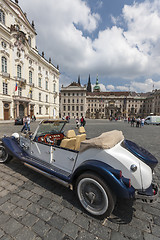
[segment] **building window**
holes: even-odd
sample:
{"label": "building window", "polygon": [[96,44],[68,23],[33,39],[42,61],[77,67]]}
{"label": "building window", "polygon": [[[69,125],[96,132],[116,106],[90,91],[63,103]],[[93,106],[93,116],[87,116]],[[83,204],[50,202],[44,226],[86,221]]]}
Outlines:
{"label": "building window", "polygon": [[79,99],[77,99],[77,103],[79,103]]}
{"label": "building window", "polygon": [[72,106],[72,111],[74,111],[74,106]]}
{"label": "building window", "polygon": [[7,72],[7,60],[3,55],[2,57],[2,72],[8,73]]}
{"label": "building window", "polygon": [[53,92],[56,92],[56,84],[54,82],[53,87]]}
{"label": "building window", "polygon": [[74,103],[74,99],[72,99],[72,103]]}
{"label": "building window", "polygon": [[76,111],[79,111],[79,106],[76,106]]}
{"label": "building window", "polygon": [[81,103],[83,103],[83,99],[81,99]]}
{"label": "building window", "polygon": [[66,106],[63,106],[63,110],[66,111]]}
{"label": "building window", "polygon": [[18,96],[22,96],[22,88],[20,87],[18,87]]}
{"label": "building window", "polygon": [[46,81],[46,90],[48,90],[48,81]]}
{"label": "building window", "polygon": [[1,44],[3,48],[6,48],[7,46],[5,42],[3,41],[2,40]]}
{"label": "building window", "polygon": [[46,115],[48,115],[48,107],[46,107]]}
{"label": "building window", "polygon": [[41,116],[42,112],[42,108],[43,107],[39,106],[39,113]]}
{"label": "building window", "polygon": [[29,71],[29,83],[32,83],[32,71]]}
{"label": "building window", "polygon": [[68,103],[70,103],[70,99],[68,99]]}
{"label": "building window", "polygon": [[19,65],[17,65],[17,77],[21,79],[21,66]]}
{"label": "building window", "polygon": [[66,99],[64,99],[64,103],[66,103]]}
{"label": "building window", "polygon": [[68,106],[68,111],[70,111],[70,106]]}
{"label": "building window", "polygon": [[41,71],[41,67],[39,65],[39,71]]}
{"label": "building window", "polygon": [[83,106],[81,106],[81,111],[83,111]]}
{"label": "building window", "polygon": [[3,82],[3,93],[4,95],[8,95],[8,84]]}
{"label": "building window", "polygon": [[5,24],[5,16],[4,12],[0,9],[0,22],[4,24]]}
{"label": "building window", "polygon": [[41,93],[39,93],[39,101],[41,101]]}
{"label": "building window", "polygon": [[31,38],[32,37],[28,36],[28,43],[31,48]]}
{"label": "building window", "polygon": [[41,86],[41,78],[39,78],[38,85],[40,88]]}
{"label": "building window", "polygon": [[56,97],[54,97],[54,105],[56,102]]}
{"label": "building window", "polygon": [[48,95],[46,95],[46,102],[48,102]]}

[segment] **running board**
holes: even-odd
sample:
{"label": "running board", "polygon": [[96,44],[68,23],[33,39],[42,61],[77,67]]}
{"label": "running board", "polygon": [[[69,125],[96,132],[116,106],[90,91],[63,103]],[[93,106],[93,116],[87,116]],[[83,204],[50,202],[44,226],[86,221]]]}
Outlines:
{"label": "running board", "polygon": [[28,167],[29,168],[30,168],[35,171],[42,174],[43,175],[51,179],[52,180],[56,181],[56,182],[61,184],[66,187],[70,187],[71,185],[69,183],[62,180],[58,178],[57,177],[45,172],[42,170],[40,170],[40,169],[33,166],[27,163],[24,163],[24,165]]}

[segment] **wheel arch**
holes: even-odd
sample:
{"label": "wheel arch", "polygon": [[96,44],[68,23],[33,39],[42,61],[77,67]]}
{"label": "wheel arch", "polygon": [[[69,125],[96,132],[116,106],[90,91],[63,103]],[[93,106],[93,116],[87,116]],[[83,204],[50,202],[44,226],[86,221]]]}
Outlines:
{"label": "wheel arch", "polygon": [[117,170],[110,166],[109,165],[97,160],[88,160],[84,162],[83,162],[75,171],[72,176],[71,180],[73,187],[74,187],[76,180],[80,175],[87,172],[91,172],[99,176],[108,186],[111,190],[116,196],[116,197],[125,198],[130,198],[134,196],[134,193],[135,191],[133,187],[129,188],[126,187],[122,180],[117,178],[114,173],[119,170]]}

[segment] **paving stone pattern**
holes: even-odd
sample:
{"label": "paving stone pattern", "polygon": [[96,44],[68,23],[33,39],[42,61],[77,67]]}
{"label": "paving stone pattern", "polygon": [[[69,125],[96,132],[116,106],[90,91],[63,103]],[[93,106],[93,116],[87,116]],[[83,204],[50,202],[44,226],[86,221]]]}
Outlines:
{"label": "paving stone pattern", "polygon": [[[160,200],[153,205],[143,204],[139,202],[124,200],[117,203],[115,209],[110,217],[102,220],[92,217],[83,210],[72,191],[29,169],[16,159],[14,159],[6,165],[0,164],[0,240],[7,240],[13,239],[18,240],[82,240],[127,240],[131,239],[136,240],[156,240],[160,239]],[[146,126],[143,128],[131,128],[128,123],[120,122],[109,122],[105,120],[87,120],[86,130],[89,137],[93,137],[98,135],[105,131],[116,129],[122,130],[126,138],[132,140],[145,147],[160,160],[160,142],[159,138],[160,130],[160,126]],[[5,133],[9,134],[15,131],[20,132],[21,126],[14,126],[12,122],[9,124],[0,124],[0,132],[1,136]],[[154,180],[160,187],[160,163],[155,170]],[[66,129],[76,126],[72,120],[66,127]],[[32,130],[36,128],[37,123],[31,123]]]}

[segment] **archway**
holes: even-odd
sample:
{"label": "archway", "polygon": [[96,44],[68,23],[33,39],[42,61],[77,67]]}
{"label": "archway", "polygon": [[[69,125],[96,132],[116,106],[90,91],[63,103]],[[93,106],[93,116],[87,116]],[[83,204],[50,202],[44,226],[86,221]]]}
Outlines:
{"label": "archway", "polygon": [[19,116],[22,117],[24,116],[24,107],[21,103],[19,106]]}

